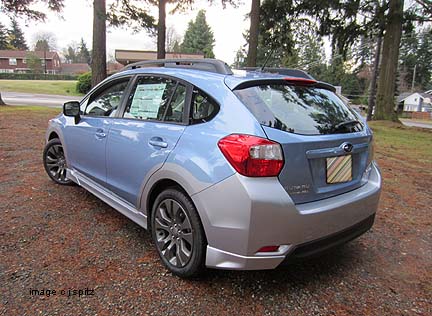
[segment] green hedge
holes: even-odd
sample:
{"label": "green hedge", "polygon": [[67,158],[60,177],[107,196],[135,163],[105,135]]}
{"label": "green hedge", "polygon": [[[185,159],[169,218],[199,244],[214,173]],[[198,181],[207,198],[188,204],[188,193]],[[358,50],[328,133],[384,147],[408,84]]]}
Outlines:
{"label": "green hedge", "polygon": [[24,73],[0,73],[0,79],[21,80],[77,80],[78,76],[77,75],[61,74],[56,74]]}
{"label": "green hedge", "polygon": [[78,76],[78,81],[76,85],[76,91],[80,93],[85,94],[90,91],[91,87],[91,72],[88,72]]}

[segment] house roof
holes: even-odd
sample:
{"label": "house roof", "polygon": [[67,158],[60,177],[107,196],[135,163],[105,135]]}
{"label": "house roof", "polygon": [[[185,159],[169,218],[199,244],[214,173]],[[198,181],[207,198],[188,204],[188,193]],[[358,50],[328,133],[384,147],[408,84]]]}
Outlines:
{"label": "house roof", "polygon": [[[432,91],[429,91],[425,92],[413,92],[415,93],[409,92],[400,94],[397,98],[397,101],[398,103],[403,102],[409,97],[413,95],[418,95],[418,97],[424,100],[427,99],[432,100],[432,94],[428,92],[431,92]],[[425,102],[428,104],[431,102],[427,100],[423,102]]]}
{"label": "house roof", "polygon": [[52,59],[56,56],[58,56],[57,52],[47,51],[45,57],[44,56],[45,51],[30,51],[10,50],[0,50],[0,58],[21,58],[19,59],[25,58],[30,54],[35,55],[40,58],[51,59]]}
{"label": "house roof", "polygon": [[[126,50],[116,49],[115,52],[115,57],[116,61],[123,65],[127,65],[135,62],[149,60],[157,60],[157,52],[155,51]],[[185,58],[186,59],[194,59],[198,58],[200,59],[204,58],[204,53],[184,53],[166,52],[166,58],[169,59]]]}
{"label": "house roof", "polygon": [[405,99],[415,93],[408,92],[404,92],[406,93],[402,93],[397,97],[397,101],[398,103],[404,101]]}

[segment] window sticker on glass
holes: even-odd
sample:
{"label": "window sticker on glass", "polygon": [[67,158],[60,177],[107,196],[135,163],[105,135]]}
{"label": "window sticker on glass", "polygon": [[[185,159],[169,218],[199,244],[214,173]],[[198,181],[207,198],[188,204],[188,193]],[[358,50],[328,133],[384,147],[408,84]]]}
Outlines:
{"label": "window sticker on glass", "polygon": [[130,109],[130,114],[137,118],[144,119],[156,119],[158,115],[158,111],[161,104],[163,100],[163,95],[166,87],[166,83],[159,83],[155,84],[139,84],[136,89],[132,102]]}

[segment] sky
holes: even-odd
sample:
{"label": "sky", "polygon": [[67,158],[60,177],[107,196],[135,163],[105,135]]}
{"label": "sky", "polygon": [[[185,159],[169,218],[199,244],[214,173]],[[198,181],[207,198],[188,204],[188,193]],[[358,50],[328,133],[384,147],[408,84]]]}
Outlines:
{"label": "sky", "polygon": [[[215,44],[214,51],[216,58],[223,60],[229,64],[233,63],[237,50],[246,43],[243,37],[243,32],[249,28],[249,20],[246,16],[250,10],[250,0],[244,0],[236,9],[229,5],[224,10],[219,3],[210,6],[208,1],[202,0],[197,0],[192,9],[184,13],[169,14],[170,6],[167,7],[167,27],[173,27],[178,35],[183,35],[190,20],[195,18],[197,13],[201,8],[206,10],[207,22],[214,32]],[[26,38],[28,44],[33,45],[36,33],[41,32],[52,32],[56,35],[58,49],[60,51],[72,42],[79,42],[82,37],[91,49],[93,16],[91,0],[66,0],[64,9],[62,13],[47,13],[47,18],[45,22],[27,21],[23,18],[18,20]],[[107,31],[107,54],[113,56],[115,49],[156,50],[156,38],[151,36],[144,31],[135,34],[131,29],[109,27]],[[0,13],[0,20],[4,25],[9,26],[9,19]],[[153,7],[151,12],[153,16],[157,17],[157,8]],[[40,11],[45,12],[46,8],[38,7]]]}

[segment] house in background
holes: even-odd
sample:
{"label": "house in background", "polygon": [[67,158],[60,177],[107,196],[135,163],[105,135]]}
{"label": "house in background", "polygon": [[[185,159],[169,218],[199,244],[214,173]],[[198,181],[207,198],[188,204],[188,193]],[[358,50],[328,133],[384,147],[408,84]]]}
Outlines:
{"label": "house in background", "polygon": [[115,61],[110,61],[108,62],[107,63],[107,71],[108,75],[114,74],[115,73],[123,69],[124,67],[125,66]]}
{"label": "house in background", "polygon": [[61,66],[61,74],[72,75],[79,75],[90,71],[91,70],[90,66],[86,63],[63,63]]}
{"label": "house in background", "polygon": [[427,91],[423,93],[421,92],[408,93],[404,93],[398,96],[397,100],[398,104],[398,110],[402,112],[432,112],[432,91]]}
{"label": "house in background", "polygon": [[41,67],[43,71],[49,74],[55,74],[60,72],[61,68],[61,63],[60,58],[57,52],[45,51],[29,51],[7,50],[0,50],[0,73],[27,73],[33,71],[29,67],[27,62],[30,56],[35,56],[41,60]]}

